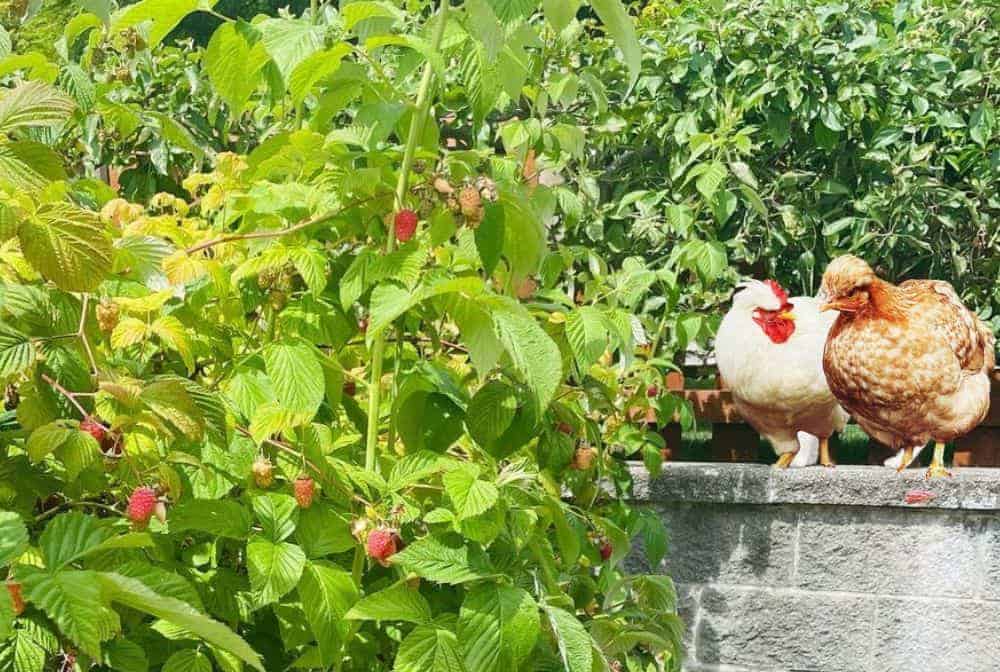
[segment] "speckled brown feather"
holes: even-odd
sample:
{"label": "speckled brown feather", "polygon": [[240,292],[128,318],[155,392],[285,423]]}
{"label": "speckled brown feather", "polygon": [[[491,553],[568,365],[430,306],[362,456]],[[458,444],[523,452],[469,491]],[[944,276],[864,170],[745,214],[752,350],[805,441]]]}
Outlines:
{"label": "speckled brown feather", "polygon": [[869,300],[857,313],[842,312],[831,331],[824,352],[824,369],[832,392],[866,431],[895,448],[925,444],[928,440],[949,441],[970,432],[986,415],[989,403],[989,374],[994,362],[992,334],[975,314],[966,308],[948,282],[928,280],[908,281],[896,286],[875,278],[856,287],[845,277],[824,277],[824,287],[834,291],[868,291]]}

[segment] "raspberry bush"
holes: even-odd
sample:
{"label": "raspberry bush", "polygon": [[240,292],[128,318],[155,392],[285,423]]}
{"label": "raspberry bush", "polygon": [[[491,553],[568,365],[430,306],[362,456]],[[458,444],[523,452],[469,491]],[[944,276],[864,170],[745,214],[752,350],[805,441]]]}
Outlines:
{"label": "raspberry bush", "polygon": [[[90,2],[66,27],[51,58],[37,54],[9,63],[0,100],[0,377],[6,387],[7,411],[0,418],[0,563],[8,589],[0,592],[0,670],[232,671],[297,669],[350,671],[677,670],[680,663],[676,594],[667,576],[629,574],[622,563],[638,538],[649,565],[659,565],[667,547],[659,517],[628,506],[630,475],[622,443],[657,467],[662,439],[629,420],[628,404],[652,404],[643,390],[659,373],[630,305],[576,291],[576,268],[590,263],[585,249],[559,246],[551,225],[574,210],[552,175],[571,177],[585,140],[572,125],[546,117],[565,83],[550,46],[609,35],[620,49],[634,87],[641,51],[621,1],[313,2],[303,13],[230,19],[210,0],[142,0],[136,3]],[[183,18],[218,23],[204,47],[172,43]]]}

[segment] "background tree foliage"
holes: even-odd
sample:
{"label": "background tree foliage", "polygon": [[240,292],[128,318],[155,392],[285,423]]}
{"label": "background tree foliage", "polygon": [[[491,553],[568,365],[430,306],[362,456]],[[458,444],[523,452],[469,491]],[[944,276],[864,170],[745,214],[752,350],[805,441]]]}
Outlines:
{"label": "background tree foliage", "polygon": [[569,236],[615,268],[631,257],[687,274],[689,280],[666,302],[676,344],[684,344],[693,324],[706,339],[712,327],[702,328],[700,315],[716,319],[738,273],[775,277],[796,292],[814,294],[826,262],[847,251],[868,258],[886,278],[933,277],[951,281],[963,297],[1000,331],[1000,90],[1000,9],[992,2],[783,2],[776,0],[762,3],[648,2],[639,10],[639,32],[645,47],[642,74],[637,86],[623,97],[628,75],[601,41],[565,45],[560,57],[575,66],[568,89],[587,93],[587,81],[601,81],[604,94],[563,98],[549,115],[585,128],[589,153],[572,168],[579,173],[579,216],[566,227]]}
{"label": "background tree foliage", "polygon": [[[565,29],[613,37],[635,81],[642,56],[632,20],[618,0],[594,0],[579,21],[577,2],[318,2],[301,14],[226,16],[225,3],[151,0],[120,6],[101,0],[81,0],[44,50],[7,52],[0,67],[0,373],[8,405],[0,426],[0,561],[8,584],[0,593],[0,671],[284,669],[424,671],[679,669],[680,622],[669,577],[628,573],[622,564],[636,539],[653,567],[666,555],[666,532],[655,513],[631,507],[628,455],[659,468],[662,438],[627,419],[630,404],[679,406],[656,386],[661,376],[632,300],[574,299],[576,250],[561,247],[549,227],[562,217],[558,196],[536,162],[583,156],[580,130],[545,119],[540,105],[553,72],[546,56]],[[527,107],[557,145],[541,146],[509,123]],[[186,37],[184,22],[210,27],[208,40]],[[42,16],[37,3],[25,8],[26,27]]]}

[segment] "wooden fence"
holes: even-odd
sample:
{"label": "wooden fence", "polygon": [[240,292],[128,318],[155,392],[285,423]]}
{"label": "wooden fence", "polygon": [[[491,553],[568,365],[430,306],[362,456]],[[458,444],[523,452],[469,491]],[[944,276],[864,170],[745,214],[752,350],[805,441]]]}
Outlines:
{"label": "wooden fence", "polygon": [[[711,438],[704,459],[715,462],[756,462],[762,459],[759,448],[760,438],[756,431],[746,423],[736,410],[729,391],[717,385],[717,389],[686,389],[684,375],[670,372],[665,380],[668,389],[683,396],[693,406],[699,429],[711,426]],[[978,428],[955,443],[953,461],[956,466],[1000,467],[1000,367],[993,373],[991,406],[988,416]],[[680,424],[667,424],[661,431],[666,441],[666,459],[678,459],[683,437]],[[886,447],[871,440],[867,458],[868,464],[880,464],[892,453]],[[646,418],[648,422],[656,423],[655,413],[650,411]]]}

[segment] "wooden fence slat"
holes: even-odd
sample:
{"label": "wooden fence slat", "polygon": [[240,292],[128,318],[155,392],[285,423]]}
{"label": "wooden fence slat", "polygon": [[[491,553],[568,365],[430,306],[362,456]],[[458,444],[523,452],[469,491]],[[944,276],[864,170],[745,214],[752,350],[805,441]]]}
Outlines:
{"label": "wooden fence slat", "polygon": [[[712,461],[756,461],[759,456],[759,436],[743,419],[736,410],[731,394],[717,375],[717,389],[685,389],[685,380],[683,374],[672,372],[666,375],[665,383],[668,390],[679,394],[690,403],[697,419],[712,426],[711,457]],[[993,374],[990,412],[979,427],[968,435],[956,441],[954,459],[955,466],[1000,467],[1000,367]],[[682,439],[681,429],[675,416],[674,422],[662,427],[661,432],[667,444],[665,459],[673,459],[678,453]],[[892,451],[872,441],[868,457],[869,464],[880,464]],[[651,408],[645,421],[656,424],[655,412]]]}

